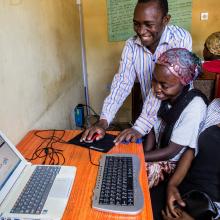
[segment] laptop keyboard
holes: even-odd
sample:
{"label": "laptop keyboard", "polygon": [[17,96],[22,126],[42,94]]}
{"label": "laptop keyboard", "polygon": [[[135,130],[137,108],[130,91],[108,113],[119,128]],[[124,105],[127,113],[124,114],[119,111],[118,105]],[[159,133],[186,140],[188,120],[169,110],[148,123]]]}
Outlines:
{"label": "laptop keyboard", "polygon": [[134,155],[124,154],[106,154],[101,158],[99,169],[99,173],[96,182],[96,186],[94,191],[93,204],[93,208],[103,211],[107,211],[115,213],[128,214],[136,214],[141,211],[144,202],[143,198],[143,194],[139,184],[139,180],[140,162],[138,157]]}
{"label": "laptop keyboard", "polygon": [[50,190],[57,174],[59,173],[60,169],[60,167],[56,166],[37,166],[26,185],[16,202],[11,211],[10,210],[11,213],[28,214],[41,214],[41,212],[43,208],[47,198]]}

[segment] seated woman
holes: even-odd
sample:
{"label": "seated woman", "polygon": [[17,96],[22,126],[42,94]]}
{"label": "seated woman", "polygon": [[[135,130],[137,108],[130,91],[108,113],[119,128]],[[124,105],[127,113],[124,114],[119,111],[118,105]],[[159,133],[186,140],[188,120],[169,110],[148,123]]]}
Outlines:
{"label": "seated woman", "polygon": [[203,55],[205,61],[203,64],[203,68],[204,70],[209,72],[220,73],[220,32],[215,32],[208,36],[208,37],[205,42],[204,46]]}
{"label": "seated woman", "polygon": [[162,100],[157,116],[157,120],[153,128],[147,137],[146,143],[144,144],[144,148],[147,173],[148,173],[149,187],[157,185],[167,175],[171,174],[175,170],[176,163],[187,148],[195,149],[197,141],[197,138],[201,124],[205,118],[207,106],[206,103],[206,97],[198,90],[190,89],[190,83],[197,77],[201,67],[200,59],[194,54],[187,50],[182,48],[173,48],[163,53],[157,61],[153,75],[152,84],[152,91],[158,99]]}
{"label": "seated woman", "polygon": [[212,73],[216,73],[218,75],[216,76],[215,95],[214,93],[215,98],[220,98],[220,32],[214,32],[216,33],[212,33],[206,40],[204,46],[203,55],[205,62],[203,63],[203,67],[202,67],[204,72]]}
{"label": "seated woman", "polygon": [[[168,184],[167,193],[167,202],[166,215],[163,211],[163,217],[165,220],[180,219],[196,219],[200,220],[219,219],[220,217],[220,162],[219,158],[220,152],[220,99],[215,99],[209,106],[206,120],[203,129],[199,136],[198,142],[199,150],[194,160],[194,154],[188,151],[183,155],[178,164],[177,168],[175,172],[171,178]],[[187,213],[182,211],[186,205],[181,196],[185,194],[192,190],[196,190],[200,192],[205,193],[211,202],[209,204],[213,211],[213,215],[210,211],[205,210],[201,212],[199,216],[193,218]],[[189,213],[193,211],[194,213],[202,210],[194,210],[190,210],[190,207],[187,208]],[[179,208],[175,208],[178,204]]]}

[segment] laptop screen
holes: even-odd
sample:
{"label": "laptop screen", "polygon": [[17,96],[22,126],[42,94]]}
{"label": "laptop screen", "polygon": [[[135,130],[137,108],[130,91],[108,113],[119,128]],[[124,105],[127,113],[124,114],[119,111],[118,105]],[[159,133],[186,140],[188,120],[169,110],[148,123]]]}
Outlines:
{"label": "laptop screen", "polygon": [[2,189],[7,180],[11,175],[21,161],[21,160],[17,154],[16,156],[16,154],[4,140],[0,135],[0,190]]}

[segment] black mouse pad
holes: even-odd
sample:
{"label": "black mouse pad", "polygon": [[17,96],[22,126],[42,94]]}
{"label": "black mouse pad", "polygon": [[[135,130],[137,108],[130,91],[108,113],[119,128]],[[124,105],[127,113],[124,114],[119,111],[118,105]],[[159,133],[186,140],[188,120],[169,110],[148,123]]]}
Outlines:
{"label": "black mouse pad", "polygon": [[91,142],[93,143],[80,142],[80,139],[82,135],[82,133],[79,134],[67,142],[70,144],[72,144],[84,147],[89,148],[93,150],[94,150],[106,153],[107,152],[116,144],[113,142],[116,137],[115,135],[109,134],[106,133],[103,139],[96,141]]}

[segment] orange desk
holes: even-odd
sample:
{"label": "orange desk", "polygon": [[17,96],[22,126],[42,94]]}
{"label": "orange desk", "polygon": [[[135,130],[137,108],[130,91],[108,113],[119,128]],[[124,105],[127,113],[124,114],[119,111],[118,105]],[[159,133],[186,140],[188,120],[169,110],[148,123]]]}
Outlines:
{"label": "orange desk", "polygon": [[[76,176],[72,190],[67,207],[63,216],[63,219],[68,220],[127,220],[153,220],[150,197],[148,189],[146,172],[144,166],[144,156],[143,152],[142,145],[138,144],[119,145],[107,153],[130,153],[138,155],[141,161],[141,171],[140,180],[142,188],[144,195],[144,200],[145,202],[143,210],[140,214],[134,216],[128,215],[123,215],[108,213],[97,211],[91,208],[92,202],[93,190],[95,186],[97,173],[98,171],[98,166],[92,165],[89,159],[89,150],[85,148],[74,145],[70,145],[63,143],[57,143],[52,146],[55,148],[63,150],[63,154],[65,158],[65,165],[72,165],[77,167],[77,171]],[[22,140],[17,146],[19,150],[26,158],[30,158],[37,147],[41,144],[43,140],[34,134],[35,131],[30,131]],[[66,141],[72,138],[81,131],[74,131],[66,130],[62,140]],[[102,153],[95,151],[91,151],[91,157],[93,162],[97,164]],[[52,136],[52,131],[40,131],[40,135],[46,138]],[[62,136],[63,132],[57,130],[55,134],[57,137]],[[42,163],[42,159],[38,159],[32,162],[38,164]]]}

